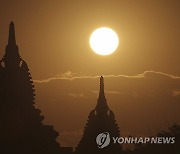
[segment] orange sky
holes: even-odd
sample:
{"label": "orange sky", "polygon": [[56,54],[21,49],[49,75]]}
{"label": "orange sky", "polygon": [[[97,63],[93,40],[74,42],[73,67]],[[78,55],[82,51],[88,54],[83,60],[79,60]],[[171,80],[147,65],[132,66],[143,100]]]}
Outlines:
{"label": "orange sky", "polygon": [[[106,96],[110,107],[114,112],[123,135],[129,133],[140,134],[148,133],[148,126],[150,126],[153,133],[161,129],[170,122],[175,121],[180,122],[180,113],[177,111],[180,106],[180,79],[174,76],[180,76],[180,52],[180,46],[179,42],[180,30],[180,2],[177,0],[78,0],[48,0],[28,1],[16,0],[12,1],[8,0],[0,0],[0,58],[4,53],[8,35],[8,27],[11,20],[15,22],[17,44],[18,44],[22,58],[28,63],[33,79],[38,81],[35,82],[37,107],[41,109],[46,118],[45,122],[54,125],[55,129],[60,131],[60,141],[62,145],[71,146],[76,146],[90,111],[95,107],[99,85],[97,75],[106,75],[105,80]],[[89,36],[94,29],[103,26],[112,27],[118,33],[120,40],[120,44],[118,49],[114,54],[104,57],[98,55],[92,52],[88,44]],[[79,77],[79,79],[69,80],[61,77]],[[150,70],[143,76],[134,76]],[[47,82],[41,81],[44,79],[51,79]],[[57,80],[50,80],[55,77]]]}

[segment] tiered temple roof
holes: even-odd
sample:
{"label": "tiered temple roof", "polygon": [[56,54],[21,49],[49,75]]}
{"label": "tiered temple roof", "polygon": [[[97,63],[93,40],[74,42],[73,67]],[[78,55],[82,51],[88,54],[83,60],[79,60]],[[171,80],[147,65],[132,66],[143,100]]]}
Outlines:
{"label": "tiered temple roof", "polygon": [[85,127],[83,136],[79,143],[78,147],[76,149],[76,153],[79,154],[117,154],[121,153],[121,146],[118,144],[113,144],[113,142],[110,142],[110,143],[107,147],[100,149],[97,144],[96,141],[96,137],[101,133],[107,132],[109,133],[111,137],[120,137],[120,131],[117,123],[116,122],[114,114],[109,108],[107,104],[107,101],[105,96],[104,87],[104,80],[102,76],[100,78],[100,88],[99,95],[96,107],[90,113],[88,117],[88,120]]}
{"label": "tiered temple roof", "polygon": [[0,122],[0,153],[9,154],[13,154],[17,153],[22,154],[60,154],[60,146],[56,139],[59,134],[54,130],[52,126],[44,125],[42,122],[44,118],[41,114],[41,111],[35,107],[35,93],[33,81],[29,70],[26,62],[20,56],[18,47],[16,43],[15,34],[14,23],[11,21],[9,29],[9,35],[8,44],[6,47],[4,56],[0,62]]}

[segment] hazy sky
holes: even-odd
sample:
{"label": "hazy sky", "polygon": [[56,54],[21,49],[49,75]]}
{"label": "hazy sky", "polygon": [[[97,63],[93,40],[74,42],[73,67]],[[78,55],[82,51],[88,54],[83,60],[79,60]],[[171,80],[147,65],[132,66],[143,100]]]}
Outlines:
{"label": "hazy sky", "polygon": [[[0,57],[3,56],[7,42],[9,22],[13,20],[15,24],[16,34],[16,41],[19,47],[21,56],[28,64],[33,78],[35,81],[37,107],[41,109],[46,118],[45,122],[54,125],[55,129],[61,132],[59,140],[61,145],[70,146],[76,146],[86,122],[89,113],[95,106],[97,99],[99,87],[98,75],[105,75],[105,81],[106,95],[110,108],[114,111],[118,123],[123,134],[133,133],[138,134],[149,133],[148,128],[151,127],[153,133],[163,128],[171,122],[174,121],[180,122],[180,112],[179,114],[180,100],[180,64],[180,19],[180,0],[37,0],[0,0]],[[103,26],[111,27],[118,33],[120,41],[118,50],[113,54],[109,56],[100,56],[91,51],[89,44],[89,36],[93,30]],[[79,77],[70,81],[67,77]]]}

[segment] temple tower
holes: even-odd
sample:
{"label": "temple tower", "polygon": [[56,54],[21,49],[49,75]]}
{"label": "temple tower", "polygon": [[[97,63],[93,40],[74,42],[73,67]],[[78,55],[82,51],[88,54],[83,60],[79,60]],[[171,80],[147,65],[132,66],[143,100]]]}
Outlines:
{"label": "temple tower", "polygon": [[26,62],[20,56],[18,47],[16,43],[15,34],[14,23],[12,22],[10,23],[9,32],[8,44],[6,47],[4,56],[0,62],[0,153],[9,154],[13,154],[17,153],[22,154],[60,154],[60,146],[56,139],[59,134],[55,131],[52,126],[47,125],[43,125],[42,121],[45,117],[41,116],[41,111],[35,107],[35,93],[33,81]]}
{"label": "temple tower", "polygon": [[96,142],[96,137],[101,133],[103,133],[108,132],[110,135],[110,137],[120,137],[120,133],[118,125],[116,122],[114,114],[109,108],[107,104],[107,101],[105,96],[104,87],[104,80],[102,76],[100,78],[100,88],[98,100],[95,109],[91,111],[88,117],[88,120],[85,127],[83,136],[79,143],[78,147],[76,149],[75,153],[80,154],[120,154],[121,152],[121,146],[118,144],[114,144],[112,140],[111,141],[108,146],[103,148],[99,148]]}

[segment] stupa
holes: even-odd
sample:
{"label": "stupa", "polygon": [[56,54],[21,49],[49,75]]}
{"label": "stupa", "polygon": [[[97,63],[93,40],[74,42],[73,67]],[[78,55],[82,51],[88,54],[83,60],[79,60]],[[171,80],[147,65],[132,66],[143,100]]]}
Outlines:
{"label": "stupa", "polygon": [[61,152],[59,143],[56,140],[59,134],[55,131],[51,125],[44,125],[42,122],[44,118],[41,114],[41,111],[35,107],[35,91],[33,81],[29,70],[26,62],[22,58],[19,53],[18,47],[16,43],[15,34],[14,23],[11,21],[9,29],[9,36],[8,43],[5,50],[5,54],[0,62],[0,153],[9,154],[60,154]]}
{"label": "stupa", "polygon": [[97,136],[102,133],[107,133],[111,136],[109,137],[120,137],[120,131],[117,123],[116,122],[114,114],[109,108],[107,104],[107,101],[105,96],[104,87],[104,80],[102,76],[100,78],[100,85],[99,98],[98,98],[96,107],[90,113],[88,117],[88,120],[85,127],[83,136],[79,143],[79,144],[76,148],[75,154],[120,154],[121,152],[121,146],[118,144],[114,144],[112,140],[111,141],[108,146],[103,148],[99,148],[99,147],[96,140]]}

